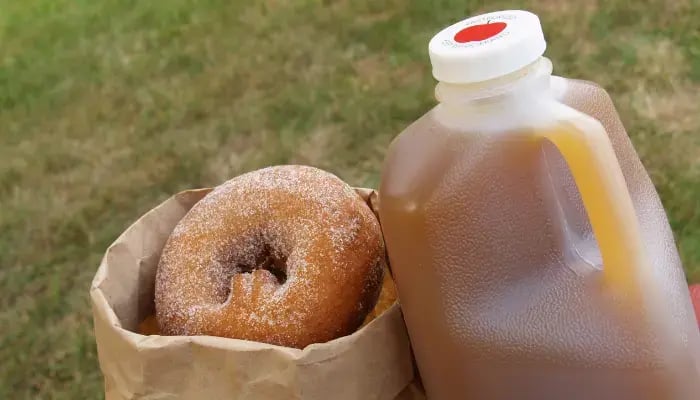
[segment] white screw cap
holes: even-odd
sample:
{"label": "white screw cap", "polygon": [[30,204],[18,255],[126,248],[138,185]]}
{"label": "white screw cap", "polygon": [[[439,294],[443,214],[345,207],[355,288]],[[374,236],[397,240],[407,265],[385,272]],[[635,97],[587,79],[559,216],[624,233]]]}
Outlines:
{"label": "white screw cap", "polygon": [[469,18],[446,28],[434,36],[429,43],[429,52],[433,70],[433,75],[438,81],[450,83],[470,83],[488,80],[509,74],[523,68],[537,60],[545,52],[546,44],[539,19],[534,13],[518,10],[509,10],[485,14]]}

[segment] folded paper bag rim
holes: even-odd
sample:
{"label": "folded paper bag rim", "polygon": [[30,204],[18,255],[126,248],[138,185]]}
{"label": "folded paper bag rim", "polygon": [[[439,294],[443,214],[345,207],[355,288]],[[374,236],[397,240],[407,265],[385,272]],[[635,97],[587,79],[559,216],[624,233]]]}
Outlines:
{"label": "folded paper bag rim", "polygon": [[[105,379],[105,393],[107,400],[128,399],[327,399],[330,393],[336,399],[419,399],[423,397],[412,382],[414,375],[410,347],[399,304],[395,304],[357,332],[325,343],[312,344],[302,350],[243,340],[206,336],[145,336],[134,332],[140,320],[153,311],[152,291],[159,254],[172,229],[191,207],[212,189],[205,188],[179,192],[145,214],[124,231],[107,250],[93,280],[90,291],[99,364]],[[376,192],[369,189],[356,189],[371,208],[376,207]]]}

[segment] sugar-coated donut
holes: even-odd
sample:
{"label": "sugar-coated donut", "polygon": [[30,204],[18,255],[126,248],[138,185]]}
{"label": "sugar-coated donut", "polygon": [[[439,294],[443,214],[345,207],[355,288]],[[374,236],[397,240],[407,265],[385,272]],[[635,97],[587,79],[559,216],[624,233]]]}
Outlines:
{"label": "sugar-coated donut", "polygon": [[177,225],[165,245],[158,266],[155,289],[156,318],[162,333],[168,335],[208,335],[251,340],[284,346],[302,348],[310,344],[323,342],[351,333],[359,327],[376,302],[382,284],[384,265],[384,246],[378,221],[368,206],[354,190],[334,175],[316,168],[301,166],[276,166],[244,174],[217,187],[194,206]]}

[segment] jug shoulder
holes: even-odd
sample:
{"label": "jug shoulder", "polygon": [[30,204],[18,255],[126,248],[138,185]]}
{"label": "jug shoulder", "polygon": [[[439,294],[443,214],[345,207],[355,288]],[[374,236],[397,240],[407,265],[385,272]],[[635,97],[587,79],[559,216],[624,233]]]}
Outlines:
{"label": "jug shoulder", "polygon": [[621,125],[614,103],[610,95],[603,87],[596,83],[591,81],[565,78],[553,76],[551,80],[551,90],[555,98],[559,101],[581,112],[589,115],[598,120],[605,125]]}
{"label": "jug shoulder", "polygon": [[417,197],[424,197],[431,187],[436,184],[435,177],[440,175],[447,162],[457,151],[458,141],[454,134],[435,120],[434,116],[429,112],[409,126],[393,140],[387,151],[382,172],[380,188],[380,197],[410,199],[417,202]]}

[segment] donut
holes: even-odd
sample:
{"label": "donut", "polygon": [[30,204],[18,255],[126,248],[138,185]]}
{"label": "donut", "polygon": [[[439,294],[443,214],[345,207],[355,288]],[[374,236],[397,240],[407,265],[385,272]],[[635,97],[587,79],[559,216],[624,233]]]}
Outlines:
{"label": "donut", "polygon": [[[385,268],[384,278],[378,299],[374,307],[367,315],[361,326],[362,327],[368,324],[377,318],[392,306],[396,302],[397,298],[395,285],[387,268]],[[156,319],[155,314],[150,314],[139,323],[136,333],[143,335],[162,335]]]}
{"label": "donut", "polygon": [[163,335],[206,335],[248,340],[295,348],[328,341],[355,332],[376,302],[382,285],[385,265],[384,245],[378,220],[364,201],[352,188],[332,174],[312,167],[290,165],[270,167],[240,175],[215,188],[196,204],[178,223],[166,242],[158,264],[155,286],[156,321]]}

